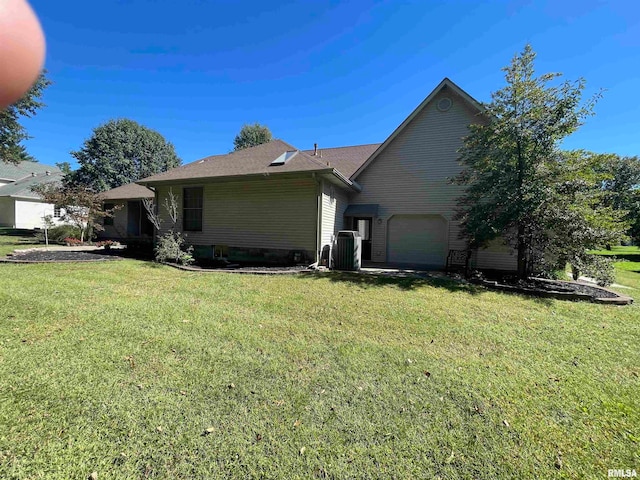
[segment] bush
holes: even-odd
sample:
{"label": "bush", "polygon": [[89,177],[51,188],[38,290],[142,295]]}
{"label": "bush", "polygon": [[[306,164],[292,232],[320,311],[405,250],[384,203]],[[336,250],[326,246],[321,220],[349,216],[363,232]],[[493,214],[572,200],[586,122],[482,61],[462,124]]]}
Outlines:
{"label": "bush", "polygon": [[64,239],[64,243],[65,243],[69,246],[79,246],[83,244],[83,243],[80,239],[76,238],[69,237]]}
{"label": "bush", "polygon": [[574,280],[581,274],[585,275],[592,278],[601,286],[607,286],[612,284],[615,279],[615,271],[612,260],[603,256],[588,254],[575,258],[571,262],[571,264]]}
{"label": "bush", "polygon": [[[81,232],[79,228],[75,226],[66,224],[53,227],[48,230],[48,237],[50,243],[66,243],[65,238],[80,238]],[[39,241],[44,241],[44,232],[40,232],[36,235]]]}
{"label": "bush", "polygon": [[168,261],[183,265],[188,265],[194,262],[192,246],[185,247],[185,240],[179,232],[170,231],[158,238],[157,245],[155,249],[155,257],[157,262],[166,262]]}

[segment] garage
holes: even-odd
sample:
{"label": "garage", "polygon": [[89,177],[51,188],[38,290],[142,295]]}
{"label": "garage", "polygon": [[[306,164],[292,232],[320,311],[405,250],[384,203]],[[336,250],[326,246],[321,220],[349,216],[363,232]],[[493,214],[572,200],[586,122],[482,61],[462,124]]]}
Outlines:
{"label": "garage", "polygon": [[393,215],[388,222],[388,252],[387,261],[391,263],[425,265],[436,267],[444,267],[446,262],[447,244],[447,222],[441,215]]}

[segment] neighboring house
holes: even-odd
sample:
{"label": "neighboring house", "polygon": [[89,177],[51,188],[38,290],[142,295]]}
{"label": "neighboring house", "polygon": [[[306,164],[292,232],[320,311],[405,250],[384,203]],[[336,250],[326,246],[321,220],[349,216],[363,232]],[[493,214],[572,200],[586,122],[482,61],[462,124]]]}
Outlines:
{"label": "neighboring house", "polygon": [[63,174],[59,169],[49,166],[27,161],[16,164],[5,163],[0,160],[0,226],[21,229],[32,229],[43,228],[43,217],[50,215],[55,223],[59,223],[64,212],[52,204],[44,203],[40,197],[31,190],[34,186],[47,183],[61,182]]}
{"label": "neighboring house", "polygon": [[102,238],[122,241],[131,240],[153,240],[154,227],[148,219],[144,205],[142,200],[154,198],[154,192],[143,186],[134,183],[130,183],[107,191],[101,194],[105,209],[113,212],[111,217],[106,217],[103,221],[104,230],[98,234]]}
{"label": "neighboring house", "polygon": [[[457,153],[470,124],[483,121],[480,104],[449,80],[445,78],[392,134],[381,144],[313,150],[300,150],[280,140],[224,155],[212,156],[138,181],[155,191],[156,203],[162,204],[170,191],[178,196],[180,216],[178,227],[201,256],[224,255],[236,260],[269,261],[296,260],[317,260],[339,229],[359,230],[363,239],[363,259],[370,262],[443,268],[450,250],[464,250],[467,244],[459,236],[459,224],[453,220],[457,198],[463,194],[463,187],[452,184],[449,179],[461,171]],[[475,252],[471,264],[477,268],[515,269],[515,258],[509,248],[496,241],[492,247]],[[160,207],[164,221],[161,234],[171,225]]]}

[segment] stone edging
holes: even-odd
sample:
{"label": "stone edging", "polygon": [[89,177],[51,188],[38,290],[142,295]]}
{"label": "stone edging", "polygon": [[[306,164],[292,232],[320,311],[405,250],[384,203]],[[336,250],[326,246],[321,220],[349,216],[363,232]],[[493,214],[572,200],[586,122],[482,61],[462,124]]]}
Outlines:
{"label": "stone edging", "polygon": [[[616,295],[616,297],[594,297],[588,294],[576,293],[569,293],[557,291],[547,291],[525,288],[484,280],[479,282],[473,282],[491,289],[516,293],[522,293],[540,297],[574,301],[578,300],[583,301],[588,301],[594,303],[614,305],[628,305],[633,303],[633,299],[602,287],[589,285],[589,287],[600,289]],[[546,281],[550,280],[537,278],[534,280]]]}
{"label": "stone edging", "polygon": [[196,273],[218,273],[233,274],[256,275],[292,275],[310,272],[307,270],[250,270],[228,269],[206,269],[188,266],[168,262],[164,262],[160,264],[181,270]]}

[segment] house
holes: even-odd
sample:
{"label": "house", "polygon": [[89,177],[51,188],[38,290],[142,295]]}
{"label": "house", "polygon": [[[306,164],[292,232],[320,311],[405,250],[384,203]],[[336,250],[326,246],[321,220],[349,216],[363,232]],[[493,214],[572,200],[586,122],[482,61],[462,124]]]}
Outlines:
{"label": "house", "polygon": [[144,204],[144,199],[154,199],[154,191],[133,182],[107,191],[101,194],[105,210],[112,212],[112,216],[104,218],[103,223],[104,231],[99,233],[100,238],[122,241],[152,241],[154,232],[154,228],[147,216]]}
{"label": "house", "polygon": [[[224,155],[212,156],[141,180],[137,183],[154,190],[157,204],[162,204],[171,191],[178,198],[180,216],[177,227],[201,256],[228,256],[235,260],[258,261],[319,260],[323,248],[331,244],[335,234],[342,229],[359,230],[363,240],[363,261],[409,266],[445,267],[448,251],[466,249],[466,240],[459,238],[460,225],[453,219],[457,198],[462,195],[464,187],[452,184],[449,179],[461,171],[457,153],[471,123],[484,121],[479,103],[448,79],[444,79],[383,143],[326,149],[301,150],[280,140]],[[488,248],[474,252],[471,264],[478,268],[511,270],[515,268],[515,258],[510,249],[498,242]],[[160,234],[170,228],[170,221],[160,208],[164,222]]]}
{"label": "house", "polygon": [[35,162],[25,161],[18,164],[7,163],[0,161],[0,226],[21,229],[37,229],[43,227],[43,217],[50,215],[54,223],[60,223],[64,212],[52,204],[44,203],[40,197],[32,191],[32,187],[46,183],[54,183],[62,180],[63,173],[57,168]]}

